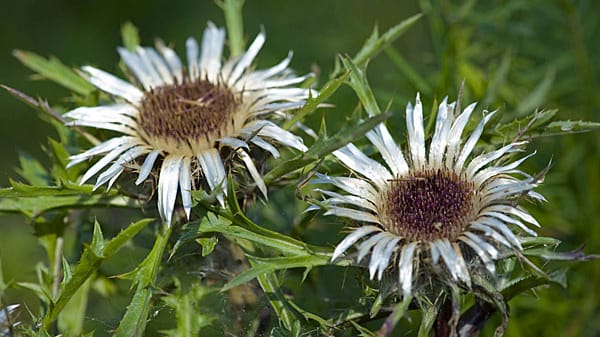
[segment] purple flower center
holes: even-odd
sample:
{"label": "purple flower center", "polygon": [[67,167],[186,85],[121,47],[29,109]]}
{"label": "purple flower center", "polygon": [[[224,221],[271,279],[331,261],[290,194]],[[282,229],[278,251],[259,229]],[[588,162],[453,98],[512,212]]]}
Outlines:
{"label": "purple flower center", "polygon": [[425,172],[396,178],[390,181],[389,187],[383,194],[383,208],[382,213],[385,225],[389,231],[407,239],[415,241],[419,240],[430,241],[442,238],[452,239],[456,238],[468,224],[473,208],[473,197],[474,193],[472,185],[453,173],[438,170],[434,172]]}

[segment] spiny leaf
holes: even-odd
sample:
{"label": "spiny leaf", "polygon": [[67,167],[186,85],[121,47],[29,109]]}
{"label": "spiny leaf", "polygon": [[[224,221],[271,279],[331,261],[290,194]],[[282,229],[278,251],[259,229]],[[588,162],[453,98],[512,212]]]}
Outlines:
{"label": "spiny leaf", "polygon": [[138,200],[118,194],[116,191],[106,192],[101,191],[93,192],[93,185],[88,185],[78,186],[66,183],[62,186],[34,186],[20,183],[10,180],[12,188],[0,188],[0,212],[21,213],[29,217],[36,217],[51,210],[67,208],[108,207],[123,207],[138,208],[143,206],[142,202]]}
{"label": "spiny leaf", "polygon": [[532,137],[536,132],[535,130],[539,129],[546,125],[548,125],[556,114],[557,110],[545,110],[537,111],[522,118],[517,118],[508,123],[497,126],[495,132],[501,136],[499,137],[493,137],[491,141],[494,144],[503,143],[507,141],[515,141],[524,137]]}
{"label": "spiny leaf", "polygon": [[302,122],[307,116],[311,114],[334,93],[335,93],[340,86],[344,83],[349,74],[345,73],[340,76],[332,79],[325,84],[321,89],[317,97],[309,97],[304,105],[298,112],[294,113],[293,117],[289,120],[283,123],[283,128],[287,129],[299,122]]}
{"label": "spiny leaf", "polygon": [[542,135],[552,135],[574,133],[585,132],[600,128],[600,122],[580,121],[572,121],[568,120],[566,121],[554,121],[547,125]]}
{"label": "spiny leaf", "polygon": [[342,62],[348,71],[350,75],[350,80],[349,84],[358,96],[360,101],[364,108],[367,112],[369,116],[379,115],[381,112],[377,104],[373,93],[367,81],[365,72],[361,69],[349,59],[345,57],[342,57]]}
{"label": "spiny leaf", "polygon": [[324,257],[330,259],[330,253],[328,249],[321,247],[309,245],[301,241],[292,238],[283,234],[266,229],[252,223],[253,226],[244,228],[240,226],[230,224],[227,220],[223,221],[223,217],[216,217],[213,213],[208,213],[206,217],[201,220],[198,224],[197,230],[200,234],[215,232],[222,233],[230,238],[248,240],[259,245],[275,249],[284,254],[292,256],[304,255],[310,252]]}
{"label": "spiny leaf", "polygon": [[149,312],[151,307],[150,302],[153,291],[153,283],[157,275],[164,251],[173,227],[167,227],[162,234],[158,235],[152,249],[146,258],[138,265],[134,271],[120,276],[122,277],[132,279],[136,289],[132,300],[128,306],[126,311],[115,332],[115,337],[132,337],[143,336]]}
{"label": "spiny leaf", "polygon": [[68,280],[63,281],[58,297],[54,303],[50,307],[43,319],[42,324],[48,328],[51,323],[55,321],[59,314],[65,306],[91,275],[96,272],[101,264],[107,259],[115,254],[134,236],[149,223],[153,220],[151,219],[144,219],[130,225],[111,240],[107,242],[104,241],[99,224],[95,222],[92,240],[90,246],[86,247],[78,264]]}
{"label": "spiny leaf", "polygon": [[19,175],[29,183],[33,185],[41,186],[45,186],[50,182],[50,178],[47,171],[40,162],[36,159],[25,153],[21,153],[19,156],[20,167],[16,170]]}
{"label": "spiny leaf", "polygon": [[38,73],[42,76],[50,80],[54,81],[70,90],[82,95],[89,95],[96,88],[76,73],[70,68],[66,66],[59,60],[53,57],[46,59],[34,53],[20,50],[14,50],[13,55],[26,66],[32,70]]}

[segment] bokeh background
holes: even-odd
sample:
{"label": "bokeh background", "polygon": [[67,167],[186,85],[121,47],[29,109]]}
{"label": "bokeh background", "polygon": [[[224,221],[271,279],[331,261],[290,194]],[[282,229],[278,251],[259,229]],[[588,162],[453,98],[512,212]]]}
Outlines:
{"label": "bokeh background", "polygon": [[[261,28],[267,32],[267,42],[260,54],[258,66],[268,66],[283,58],[291,48],[294,52],[293,67],[300,73],[315,71],[319,76],[318,84],[326,82],[337,54],[355,54],[376,25],[382,32],[419,11],[425,14],[418,23],[369,65],[368,77],[381,106],[400,112],[419,90],[427,102],[448,96],[455,97],[460,84],[464,79],[467,99],[480,101],[482,107],[501,108],[505,121],[537,109],[558,109],[557,119],[600,121],[600,2],[590,0],[572,1],[567,0],[446,1],[339,0],[333,1],[248,1],[244,8],[245,37],[251,41]],[[211,1],[167,1],[87,0],[43,1],[3,1],[0,13],[0,82],[31,95],[45,98],[53,105],[70,106],[68,91],[54,83],[30,77],[31,71],[22,66],[12,55],[14,49],[30,50],[44,56],[53,55],[74,68],[88,63],[118,74],[116,45],[120,45],[120,26],[129,20],[139,28],[143,44],[149,45],[158,37],[173,44],[181,54],[187,36],[200,37],[208,20],[224,26],[222,11]],[[541,235],[555,236],[563,241],[562,250],[573,249],[584,243],[587,253],[600,253],[600,131],[534,139],[531,147],[539,153],[527,163],[529,171],[539,171],[552,159],[552,168],[540,190],[548,200],[548,204],[529,207],[542,223]],[[548,287],[512,301],[508,336],[600,336],[600,261],[580,263],[569,271],[569,288]],[[38,118],[37,113],[4,92],[0,92],[0,185],[7,186],[9,177],[17,178],[18,153],[27,153],[44,161],[43,149],[54,130]],[[1,215],[0,220],[0,253],[5,279],[34,280],[34,265],[43,259],[43,251],[32,234],[33,229],[19,215]],[[344,111],[352,111],[357,102],[349,88],[343,88],[331,99],[337,107],[324,113],[330,131],[339,127]],[[21,292],[8,293],[8,301],[13,302],[30,295]],[[388,122],[399,127],[403,124],[402,114],[397,114]]]}

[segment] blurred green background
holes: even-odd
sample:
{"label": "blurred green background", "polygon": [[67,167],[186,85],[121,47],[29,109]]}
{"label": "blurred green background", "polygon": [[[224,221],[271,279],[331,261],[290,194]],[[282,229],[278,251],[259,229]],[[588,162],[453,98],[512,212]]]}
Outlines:
{"label": "blurred green background", "polygon": [[[283,58],[291,48],[294,52],[292,67],[300,73],[317,72],[321,84],[327,80],[337,54],[355,54],[376,25],[383,31],[411,15],[422,12],[426,15],[391,47],[370,63],[368,77],[380,104],[399,112],[420,90],[427,105],[448,95],[454,100],[461,81],[465,81],[467,99],[479,101],[480,107],[501,108],[505,120],[529,113],[537,108],[558,109],[558,119],[600,121],[600,1],[464,1],[321,1],[247,1],[244,10],[246,40],[252,40],[260,29],[266,30],[267,42],[259,56],[258,66],[268,66]],[[11,55],[14,49],[33,51],[43,56],[55,55],[66,64],[75,67],[90,64],[118,74],[116,46],[120,45],[120,26],[129,20],[139,28],[143,44],[151,45],[157,36],[174,45],[181,56],[187,36],[200,37],[208,20],[224,26],[222,11],[211,1],[43,1],[23,0],[3,3],[0,13],[0,82],[29,94],[47,99],[51,105],[70,106],[69,92],[56,84],[29,78],[30,72]],[[539,153],[527,163],[529,172],[541,170],[552,158],[552,168],[540,190],[548,200],[548,204],[529,207],[542,224],[541,234],[562,239],[564,251],[585,244],[587,253],[600,253],[600,132],[535,139],[531,147]],[[522,296],[512,301],[508,336],[600,336],[600,262],[581,263],[569,272],[569,287],[541,289],[533,296]],[[54,133],[33,111],[3,91],[0,95],[0,155],[0,185],[7,186],[9,176],[15,178],[19,151],[44,159],[41,148]],[[0,216],[0,254],[6,279],[33,280],[34,266],[43,256],[29,225],[19,216]],[[329,130],[334,132],[345,111],[352,111],[357,101],[348,88],[344,88],[331,99],[337,108],[325,112]],[[388,123],[400,126],[405,122],[400,112]],[[14,302],[26,294],[14,292],[8,300]],[[404,139],[402,133],[395,136],[399,140]]]}

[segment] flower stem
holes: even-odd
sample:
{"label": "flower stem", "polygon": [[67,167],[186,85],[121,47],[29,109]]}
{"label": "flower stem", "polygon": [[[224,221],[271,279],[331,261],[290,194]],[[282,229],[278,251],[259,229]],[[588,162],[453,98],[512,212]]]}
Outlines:
{"label": "flower stem", "polygon": [[220,5],[224,12],[229,39],[231,55],[231,57],[236,57],[241,55],[244,51],[243,19],[242,11],[244,0],[224,0]]}

